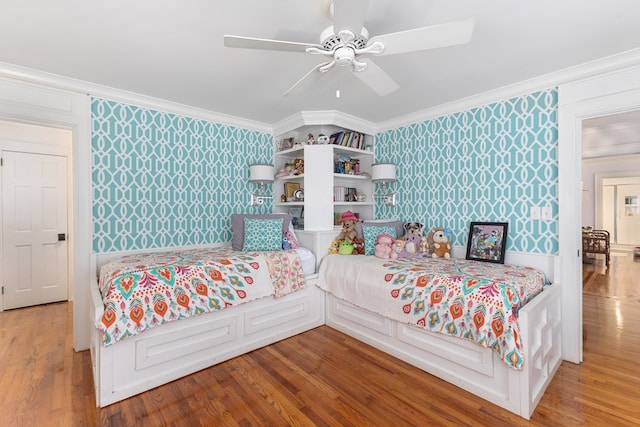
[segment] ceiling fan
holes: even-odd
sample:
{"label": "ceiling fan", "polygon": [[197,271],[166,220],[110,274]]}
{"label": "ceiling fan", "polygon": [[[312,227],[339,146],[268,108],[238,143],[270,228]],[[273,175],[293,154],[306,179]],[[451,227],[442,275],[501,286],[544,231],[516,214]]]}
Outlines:
{"label": "ceiling fan", "polygon": [[356,77],[382,97],[400,88],[398,84],[383,70],[367,57],[390,55],[463,44],[470,41],[475,21],[470,19],[370,37],[369,33],[363,25],[368,5],[368,0],[331,0],[327,5],[335,23],[320,33],[320,44],[275,40],[229,35],[224,35],[224,43],[226,47],[298,52],[324,56],[329,60],[316,66],[286,91],[283,96],[299,94],[312,86],[335,67],[350,67]]}

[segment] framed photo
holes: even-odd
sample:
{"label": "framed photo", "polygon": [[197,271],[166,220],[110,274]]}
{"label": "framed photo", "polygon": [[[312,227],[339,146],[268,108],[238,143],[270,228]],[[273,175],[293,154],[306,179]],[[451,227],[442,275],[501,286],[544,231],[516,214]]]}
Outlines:
{"label": "framed photo", "polygon": [[296,190],[300,189],[300,184],[298,183],[291,182],[288,182],[284,183],[284,193],[287,198],[287,201],[294,201],[294,194]]}
{"label": "framed photo", "polygon": [[508,223],[504,222],[471,222],[468,238],[466,256],[466,260],[473,260],[503,264],[505,256],[508,227]]}
{"label": "framed photo", "polygon": [[293,147],[294,143],[294,138],[292,137],[288,137],[290,138],[284,138],[282,141],[282,150],[285,150],[290,149]]}

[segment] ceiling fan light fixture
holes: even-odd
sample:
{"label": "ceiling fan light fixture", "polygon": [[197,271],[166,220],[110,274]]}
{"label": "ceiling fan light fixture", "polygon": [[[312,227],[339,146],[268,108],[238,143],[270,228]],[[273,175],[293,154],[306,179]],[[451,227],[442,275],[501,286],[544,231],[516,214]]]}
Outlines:
{"label": "ceiling fan light fixture", "polygon": [[353,45],[357,49],[364,49],[367,45],[369,38],[369,34],[366,28],[362,27],[360,34],[356,35],[352,32],[348,30],[341,31],[341,33],[347,33],[353,35],[353,39],[346,41],[341,39],[340,35],[335,33],[333,25],[331,25],[321,32],[319,39],[321,44],[326,50],[331,51],[338,46],[348,43]]}

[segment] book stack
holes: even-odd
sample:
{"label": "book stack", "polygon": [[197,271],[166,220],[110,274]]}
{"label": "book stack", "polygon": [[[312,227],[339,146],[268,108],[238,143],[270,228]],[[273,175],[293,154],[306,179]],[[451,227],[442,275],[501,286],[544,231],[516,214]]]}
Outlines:
{"label": "book stack", "polygon": [[364,134],[359,132],[351,131],[346,131],[344,132],[339,132],[332,134],[329,138],[329,144],[339,145],[345,147],[349,147],[359,149],[364,149]]}
{"label": "book stack", "polygon": [[334,186],[334,202],[352,202],[357,201],[357,188],[353,187]]}

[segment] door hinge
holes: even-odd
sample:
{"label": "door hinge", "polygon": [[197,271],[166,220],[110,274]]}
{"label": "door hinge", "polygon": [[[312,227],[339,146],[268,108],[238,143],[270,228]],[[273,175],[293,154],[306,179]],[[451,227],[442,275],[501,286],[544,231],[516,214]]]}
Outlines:
{"label": "door hinge", "polygon": [[1,294],[4,295],[4,286],[2,286],[2,290]]}
{"label": "door hinge", "polygon": [[4,166],[3,165],[3,158],[0,158],[0,167]]}

